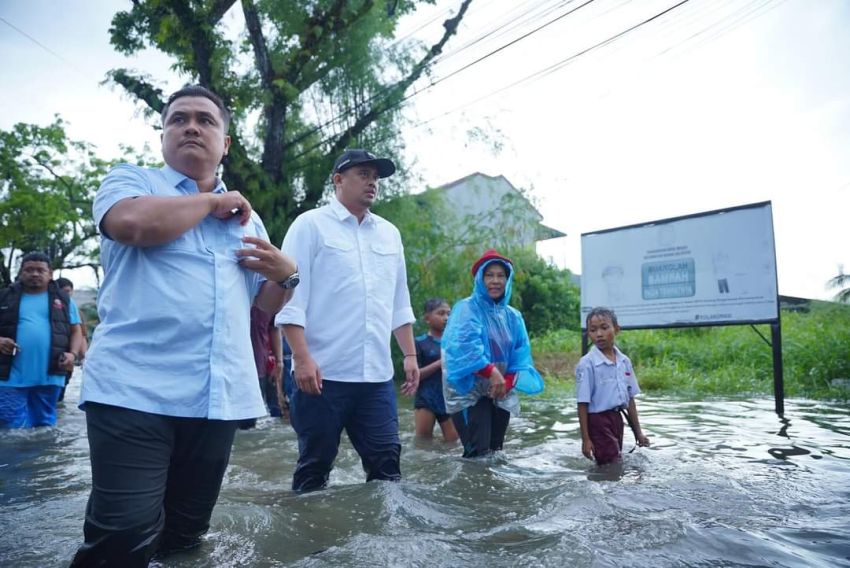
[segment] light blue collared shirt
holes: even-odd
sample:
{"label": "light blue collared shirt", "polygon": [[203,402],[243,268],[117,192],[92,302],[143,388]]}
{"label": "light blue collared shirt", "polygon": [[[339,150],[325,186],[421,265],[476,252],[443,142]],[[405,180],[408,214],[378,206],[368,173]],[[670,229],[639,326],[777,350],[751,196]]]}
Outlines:
{"label": "light blue collared shirt", "polygon": [[[235,250],[242,247],[242,236],[254,236],[269,240],[259,216],[253,213],[249,224],[241,227],[237,218],[222,220],[210,216],[171,242],[159,246],[143,247],[128,246],[102,235],[100,254],[105,276],[98,295],[99,320],[84,368],[80,403],[95,402],[163,415],[229,420],[251,418],[265,414],[252,352],[249,327],[251,305],[265,278],[238,265]],[[122,199],[153,195],[175,197],[199,193],[195,181],[167,166],[153,170],[123,163],[111,170],[96,193],[93,209],[98,228],[109,209]],[[227,191],[221,182],[214,192]]]}
{"label": "light blue collared shirt", "polygon": [[630,400],[640,392],[635,374],[630,359],[614,346],[616,362],[611,361],[594,345],[587,354],[582,357],[576,368],[576,395],[578,403],[589,403],[588,413],[596,413],[618,408],[624,408],[628,406]]}

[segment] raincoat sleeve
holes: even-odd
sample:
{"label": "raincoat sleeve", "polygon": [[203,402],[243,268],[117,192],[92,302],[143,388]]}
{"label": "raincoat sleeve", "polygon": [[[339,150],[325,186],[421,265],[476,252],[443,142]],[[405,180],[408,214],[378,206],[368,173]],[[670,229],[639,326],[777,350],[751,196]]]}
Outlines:
{"label": "raincoat sleeve", "polygon": [[514,322],[512,331],[515,339],[507,371],[509,373],[515,373],[514,388],[520,392],[531,395],[541,393],[544,389],[544,382],[541,375],[534,367],[530,342],[527,330],[521,314],[517,311],[512,311]]}
{"label": "raincoat sleeve", "polygon": [[446,374],[445,379],[452,388],[459,393],[464,394],[471,390],[476,380],[474,373],[490,363],[484,346],[483,323],[480,318],[471,308],[469,300],[462,300],[452,309],[442,341],[442,349]]}

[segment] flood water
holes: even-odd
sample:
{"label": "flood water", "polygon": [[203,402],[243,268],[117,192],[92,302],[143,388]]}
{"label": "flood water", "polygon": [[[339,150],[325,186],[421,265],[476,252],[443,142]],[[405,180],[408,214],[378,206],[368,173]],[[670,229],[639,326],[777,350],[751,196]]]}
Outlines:
{"label": "flood water", "polygon": [[[482,462],[461,460],[458,448],[413,441],[410,399],[401,399],[404,482],[364,484],[359,461],[345,436],[329,490],[298,496],[288,490],[298,446],[293,431],[277,419],[263,418],[254,431],[238,432],[231,461],[207,540],[199,551],[165,560],[160,567],[282,566],[319,567],[378,566],[469,567],[568,566],[850,566],[850,410],[844,405],[790,399],[784,421],[773,413],[773,399],[693,401],[644,397],[639,404],[645,429],[654,445],[626,455],[623,465],[600,471],[581,455],[574,399],[525,399],[522,417],[512,421],[504,454]],[[79,543],[90,480],[84,414],[69,402],[62,411],[57,428],[0,433],[0,566],[47,567],[67,565]],[[72,382],[68,400],[77,400],[79,382]]]}

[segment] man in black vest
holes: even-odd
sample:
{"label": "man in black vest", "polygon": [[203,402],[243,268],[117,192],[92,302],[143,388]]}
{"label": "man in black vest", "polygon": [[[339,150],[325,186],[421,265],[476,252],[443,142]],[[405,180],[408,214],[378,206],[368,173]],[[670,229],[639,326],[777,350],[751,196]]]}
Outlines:
{"label": "man in black vest", "polygon": [[0,292],[0,428],[23,428],[55,425],[57,401],[65,381],[65,373],[72,370],[81,350],[83,338],[78,310],[75,304],[53,281],[49,258],[42,253],[33,252],[23,257],[17,282]]}

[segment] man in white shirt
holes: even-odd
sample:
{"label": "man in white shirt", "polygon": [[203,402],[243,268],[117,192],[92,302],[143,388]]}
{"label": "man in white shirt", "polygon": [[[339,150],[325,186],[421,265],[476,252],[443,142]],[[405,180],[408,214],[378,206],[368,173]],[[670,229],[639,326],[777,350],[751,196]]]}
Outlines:
{"label": "man in white shirt", "polygon": [[359,149],[345,151],[335,162],[332,179],[336,190],[329,204],[300,215],[289,228],[281,249],[296,260],[301,281],[291,300],[274,320],[283,328],[293,353],[295,390],[291,403],[291,420],[299,440],[299,461],[293,476],[293,491],[308,491],[325,487],[338,450],[341,432],[345,429],[363,464],[368,480],[400,480],[398,419],[390,349],[391,331],[404,355],[405,382],[401,391],[408,395],[416,393],[419,377],[412,326],[415,319],[410,303],[403,248],[399,231],[390,222],[368,211],[377,196],[378,180],[392,175],[396,169],[392,161]]}

